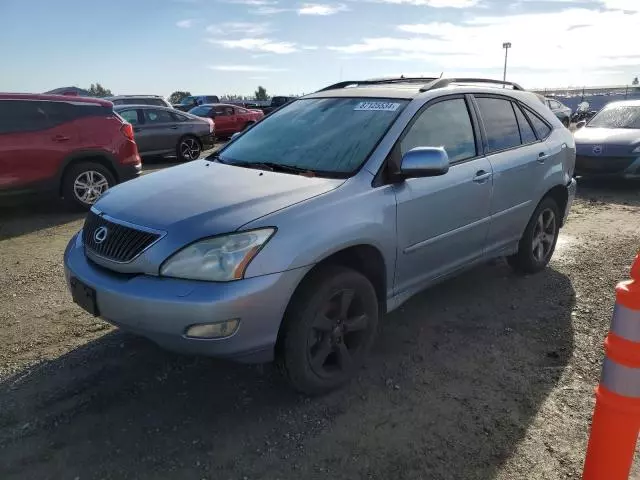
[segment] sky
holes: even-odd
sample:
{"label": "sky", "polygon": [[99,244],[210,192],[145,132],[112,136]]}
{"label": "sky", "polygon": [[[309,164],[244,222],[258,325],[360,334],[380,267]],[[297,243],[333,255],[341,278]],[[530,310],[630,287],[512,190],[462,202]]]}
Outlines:
{"label": "sky", "polygon": [[507,78],[529,88],[569,86],[628,84],[640,73],[640,49],[636,40],[640,27],[640,0],[320,0],[316,3],[275,0],[0,0],[0,91],[39,92],[72,85],[86,88],[97,81],[117,94],[156,94],[166,96],[178,89],[197,94],[252,94],[260,84],[272,95],[305,94],[339,81],[388,76],[475,76],[502,78],[504,59],[503,42],[510,42]]}

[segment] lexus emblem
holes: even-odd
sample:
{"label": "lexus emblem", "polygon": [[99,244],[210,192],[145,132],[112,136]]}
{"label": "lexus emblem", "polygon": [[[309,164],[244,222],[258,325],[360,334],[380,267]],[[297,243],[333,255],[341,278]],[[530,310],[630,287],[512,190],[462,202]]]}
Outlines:
{"label": "lexus emblem", "polygon": [[99,244],[103,243],[106,239],[108,235],[108,231],[107,227],[103,226],[101,226],[94,231],[93,238],[96,243]]}
{"label": "lexus emblem", "polygon": [[593,154],[595,155],[599,155],[602,153],[603,149],[602,145],[594,145],[592,149]]}

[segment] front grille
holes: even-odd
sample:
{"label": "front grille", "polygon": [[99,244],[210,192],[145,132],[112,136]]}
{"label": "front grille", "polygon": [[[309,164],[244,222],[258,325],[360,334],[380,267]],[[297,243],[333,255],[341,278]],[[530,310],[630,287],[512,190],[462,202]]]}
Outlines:
{"label": "front grille", "polygon": [[589,156],[578,155],[576,158],[576,162],[575,169],[577,173],[618,173],[623,171],[629,167],[635,160],[635,157],[623,157]]}
{"label": "front grille", "polygon": [[[103,258],[120,263],[130,262],[157,240],[160,238],[160,234],[141,230],[110,221],[102,216],[90,211],[85,221],[83,229],[83,241],[86,249],[95,254]],[[96,233],[102,227],[106,228],[106,235],[103,229],[96,239]]]}

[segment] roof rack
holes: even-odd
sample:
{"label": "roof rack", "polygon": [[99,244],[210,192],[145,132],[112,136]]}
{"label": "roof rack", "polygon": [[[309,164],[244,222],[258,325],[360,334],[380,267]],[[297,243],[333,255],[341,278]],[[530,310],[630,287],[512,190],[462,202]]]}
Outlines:
{"label": "roof rack", "polygon": [[394,83],[415,83],[432,82],[439,79],[431,77],[399,77],[395,78],[386,78],[365,80],[343,81],[318,90],[318,92],[345,88],[351,86],[361,86]]}
{"label": "roof rack", "polygon": [[400,77],[396,78],[389,78],[365,80],[347,81],[343,81],[318,90],[318,92],[346,88],[352,86],[359,86],[376,85],[394,83],[420,83],[427,82],[420,88],[419,92],[424,92],[438,88],[443,88],[455,83],[483,83],[494,84],[512,87],[515,90],[524,90],[519,84],[512,82],[482,78],[441,78],[419,77]]}
{"label": "roof rack", "polygon": [[515,90],[525,90],[518,84],[513,82],[481,78],[441,78],[423,86],[420,90],[420,92],[425,92],[433,89],[446,87],[454,83],[486,83],[507,86],[511,86]]}

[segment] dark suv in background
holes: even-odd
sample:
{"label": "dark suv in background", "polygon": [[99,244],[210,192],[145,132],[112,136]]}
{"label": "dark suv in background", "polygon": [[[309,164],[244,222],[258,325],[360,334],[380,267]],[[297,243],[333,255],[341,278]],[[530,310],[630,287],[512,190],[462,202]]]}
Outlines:
{"label": "dark suv in background", "polygon": [[141,170],[141,161],[135,141],[132,126],[114,113],[112,103],[101,99],[52,95],[22,94],[0,94],[0,196],[39,192],[52,192],[62,197],[71,205],[87,209],[111,186],[139,175]]}

